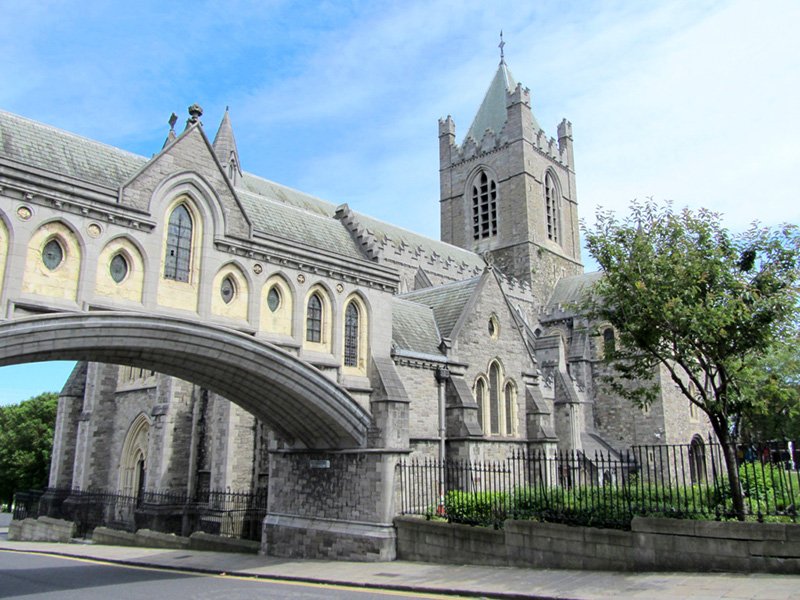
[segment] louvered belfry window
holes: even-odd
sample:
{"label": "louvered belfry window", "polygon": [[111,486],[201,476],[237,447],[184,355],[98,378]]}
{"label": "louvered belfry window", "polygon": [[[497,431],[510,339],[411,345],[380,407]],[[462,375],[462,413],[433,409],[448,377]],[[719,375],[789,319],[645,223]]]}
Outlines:
{"label": "louvered belfry window", "polygon": [[545,176],[545,195],[546,207],[547,235],[549,240],[559,243],[559,236],[560,222],[558,190],[553,175],[548,171]]}
{"label": "louvered belfry window", "polygon": [[473,228],[473,238],[477,240],[487,238],[497,234],[497,187],[495,181],[489,177],[485,171],[481,171],[474,180],[472,188]]}
{"label": "louvered belfry window", "polygon": [[192,230],[193,226],[191,216],[186,206],[182,204],[174,209],[169,218],[167,243],[164,273],[164,278],[187,283],[189,279],[191,260]]}

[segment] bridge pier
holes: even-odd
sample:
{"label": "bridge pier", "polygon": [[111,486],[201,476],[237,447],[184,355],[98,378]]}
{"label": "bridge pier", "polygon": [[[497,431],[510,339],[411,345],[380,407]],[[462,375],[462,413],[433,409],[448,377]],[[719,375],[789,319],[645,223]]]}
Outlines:
{"label": "bridge pier", "polygon": [[273,451],[270,456],[269,511],[263,523],[262,552],[270,556],[300,558],[319,558],[367,561],[389,561],[395,558],[395,532],[392,522],[395,504],[394,493],[395,466],[405,453],[393,450],[366,449],[327,452],[315,451]]}

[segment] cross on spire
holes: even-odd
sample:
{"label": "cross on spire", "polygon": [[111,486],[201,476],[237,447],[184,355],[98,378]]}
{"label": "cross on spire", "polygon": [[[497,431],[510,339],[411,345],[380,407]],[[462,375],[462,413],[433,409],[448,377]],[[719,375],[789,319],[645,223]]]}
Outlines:
{"label": "cross on spire", "polygon": [[500,36],[500,42],[498,46],[500,49],[500,61],[502,65],[505,62],[504,59],[504,49],[505,43],[503,39],[503,32],[501,29]]}

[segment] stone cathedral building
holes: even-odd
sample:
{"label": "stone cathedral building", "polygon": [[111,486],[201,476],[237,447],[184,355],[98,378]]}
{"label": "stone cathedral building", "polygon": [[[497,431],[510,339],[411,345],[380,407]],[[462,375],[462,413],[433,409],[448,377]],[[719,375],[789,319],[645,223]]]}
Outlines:
{"label": "stone cathedral building", "polygon": [[[301,359],[346,389],[381,424],[370,431],[378,446],[409,450],[411,455],[436,457],[440,435],[445,435],[448,457],[478,460],[503,458],[515,449],[578,450],[588,457],[640,444],[687,443],[710,430],[662,372],[661,398],[646,412],[603,390],[598,379],[607,372],[603,354],[614,341],[614,330],[602,323],[591,323],[573,307],[599,274],[585,273],[581,262],[572,124],[564,119],[557,127],[557,138],[548,137],[533,115],[530,91],[516,82],[502,59],[471,125],[461,138],[451,117],[439,121],[441,240],[433,240],[370,217],[345,204],[335,205],[245,171],[247,156],[240,157],[228,111],[213,136],[202,126],[200,107],[193,106],[184,131],[170,130],[164,146],[149,159],[0,111],[0,281],[8,261],[26,261],[21,283],[5,281],[2,293],[15,315],[35,314],[43,309],[153,311],[226,326],[269,342]],[[199,489],[260,490],[270,486],[270,453],[306,444],[282,430],[280,418],[267,424],[209,389],[149,369],[96,362],[80,362],[61,391],[50,486],[135,492],[144,489],[195,491]],[[72,194],[67,202],[55,192],[45,201],[25,191],[25,182]],[[382,413],[387,398],[408,407],[396,421]],[[439,394],[446,400],[445,421],[439,424]]]}

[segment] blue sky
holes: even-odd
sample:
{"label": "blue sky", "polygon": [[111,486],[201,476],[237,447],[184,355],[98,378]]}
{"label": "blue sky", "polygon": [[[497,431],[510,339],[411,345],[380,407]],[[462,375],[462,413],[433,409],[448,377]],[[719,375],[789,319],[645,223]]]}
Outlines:
{"label": "blue sky", "polygon": [[[563,116],[574,124],[578,197],[583,217],[590,222],[597,206],[624,212],[631,199],[649,197],[720,211],[731,229],[742,229],[756,219],[768,224],[800,221],[797,192],[800,187],[800,37],[794,29],[800,20],[800,3],[795,0],[651,2],[482,1],[326,2],[137,2],[122,9],[118,3],[91,0],[54,2],[0,1],[5,34],[0,41],[0,108],[147,156],[160,150],[173,110],[184,120],[190,103],[203,105],[205,129],[212,138],[227,105],[230,109],[243,169],[433,237],[438,237],[438,160],[437,119],[452,114],[461,141],[498,64],[498,31],[504,30],[506,59],[516,79],[531,89],[534,116],[550,136]],[[29,366],[24,373],[9,367],[0,369],[0,403],[21,400],[40,391],[60,388],[69,366],[54,369],[43,364]]]}

